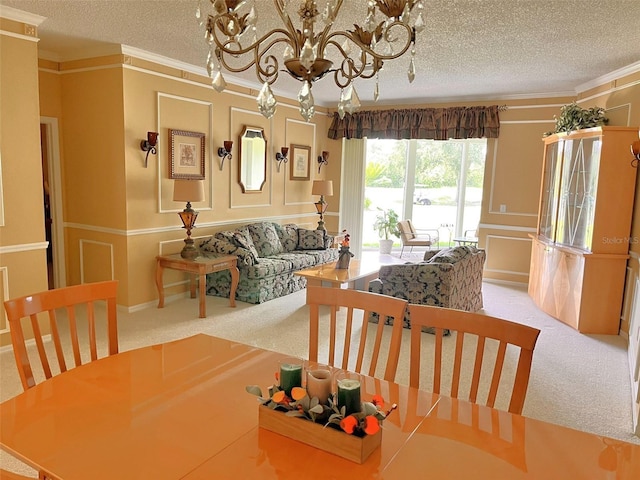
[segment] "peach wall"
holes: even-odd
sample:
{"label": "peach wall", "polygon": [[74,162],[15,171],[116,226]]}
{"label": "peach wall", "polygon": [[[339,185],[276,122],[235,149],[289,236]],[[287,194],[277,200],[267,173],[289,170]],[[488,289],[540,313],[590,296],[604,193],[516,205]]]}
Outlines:
{"label": "peach wall", "polygon": [[[185,206],[172,200],[173,180],[169,179],[169,128],[205,133],[206,199],[193,205],[200,211],[194,237],[209,235],[217,230],[263,218],[284,222],[293,221],[312,228],[317,222],[311,191],[312,181],[291,181],[287,164],[277,171],[274,152],[284,145],[301,144],[311,147],[310,179],[323,178],[331,171],[339,179],[341,142],[326,139],[329,118],[320,110],[312,123],[303,122],[291,101],[282,101],[274,118],[267,120],[257,112],[253,91],[233,86],[223,94],[214,93],[207,80],[178,70],[149,63],[127,55],[58,64],[41,60],[40,88],[43,93],[42,113],[60,119],[65,204],[64,215],[68,283],[73,284],[90,279],[117,278],[120,282],[118,296],[120,304],[134,308],[155,303],[157,296],[153,279],[156,254],[178,252],[183,245],[184,233],[176,213]],[[242,194],[237,179],[237,139],[245,124],[264,128],[268,143],[267,181],[260,194]],[[157,155],[150,155],[145,169],[144,155],[139,146],[147,131],[159,131],[160,139]],[[233,157],[221,170],[216,150],[226,138],[234,140]],[[329,228],[336,229],[339,194],[335,194],[326,220]],[[330,151],[330,165],[318,174],[316,159],[322,150]],[[99,137],[101,148],[89,145]],[[185,291],[183,277],[176,289]]]}
{"label": "peach wall", "polygon": [[38,94],[37,45],[32,36],[21,34],[26,31],[25,25],[3,19],[1,24],[2,32],[15,32],[18,36],[10,36],[0,33],[0,95],[2,99],[0,113],[0,142],[2,146],[0,161],[1,182],[0,197],[0,297],[0,346],[10,344],[4,309],[2,302],[7,299],[47,289],[47,282],[43,196],[43,181],[40,151],[40,136]]}

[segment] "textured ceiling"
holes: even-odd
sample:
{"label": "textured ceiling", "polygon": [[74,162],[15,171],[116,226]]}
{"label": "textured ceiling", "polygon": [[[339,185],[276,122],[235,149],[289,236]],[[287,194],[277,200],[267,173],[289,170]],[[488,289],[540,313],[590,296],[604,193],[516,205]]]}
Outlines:
{"label": "textured ceiling", "polygon": [[[497,100],[517,97],[571,95],[583,84],[622,68],[635,64],[636,70],[640,70],[640,0],[424,0],[427,26],[417,39],[416,80],[410,85],[407,79],[408,56],[386,63],[380,78],[380,104],[406,104],[416,101],[424,102],[491,99]],[[195,18],[198,0],[0,0],[0,4],[46,17],[38,30],[41,39],[39,47],[46,58],[61,61],[117,51],[119,45],[126,45],[202,68],[202,73],[208,49],[203,33]],[[364,23],[367,0],[344,0],[338,28],[351,28],[352,23]],[[336,106],[340,91],[329,76],[314,84],[313,93],[318,105]],[[281,25],[270,0],[255,0],[259,18],[258,29]],[[281,74],[273,88],[275,93],[295,97],[301,84]],[[361,80],[355,84],[363,104],[372,104],[373,82]],[[211,11],[209,0],[202,0],[203,12]],[[244,75],[243,85],[256,80],[253,75]],[[325,0],[318,0],[319,7],[324,8]]]}

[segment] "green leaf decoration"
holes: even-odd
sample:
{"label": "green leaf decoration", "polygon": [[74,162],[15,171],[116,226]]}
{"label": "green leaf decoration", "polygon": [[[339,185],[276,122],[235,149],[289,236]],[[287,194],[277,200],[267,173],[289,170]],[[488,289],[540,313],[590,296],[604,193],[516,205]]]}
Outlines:
{"label": "green leaf decoration", "polygon": [[250,385],[245,387],[247,392],[251,394],[255,395],[259,397],[262,397],[262,390],[256,385]]}
{"label": "green leaf decoration", "polygon": [[605,116],[606,110],[601,107],[594,107],[587,109],[583,109],[574,102],[562,107],[560,117],[556,117],[556,126],[554,131],[547,132],[543,135],[547,136],[556,133],[575,131],[581,129],[602,126],[607,124],[610,120]]}
{"label": "green leaf decoration", "polygon": [[321,414],[324,412],[324,408],[322,405],[318,404],[309,409],[308,411],[317,414]]}
{"label": "green leaf decoration", "polygon": [[286,416],[295,417],[305,417],[304,415],[297,410],[289,410],[291,411],[286,411],[285,414]]}
{"label": "green leaf decoration", "polygon": [[369,402],[364,402],[362,403],[364,414],[365,412],[365,416],[370,415],[375,415],[378,411],[376,407],[373,404]]}

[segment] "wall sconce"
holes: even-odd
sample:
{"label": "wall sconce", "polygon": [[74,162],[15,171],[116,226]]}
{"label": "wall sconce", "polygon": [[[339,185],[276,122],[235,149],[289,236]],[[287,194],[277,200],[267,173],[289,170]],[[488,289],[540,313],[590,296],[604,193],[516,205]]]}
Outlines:
{"label": "wall sconce", "polygon": [[[633,167],[637,167],[638,163],[639,161],[640,163],[640,140],[633,142],[630,147],[631,148],[631,152],[634,157],[634,158],[631,163]],[[640,128],[638,133],[639,139],[640,137]]]}
{"label": "wall sconce", "polygon": [[142,140],[140,144],[142,151],[147,152],[145,159],[144,165],[145,169],[147,167],[148,157],[149,153],[156,154],[157,150],[156,148],[158,140],[158,132],[147,132],[147,140]]}
{"label": "wall sconce", "polygon": [[196,220],[199,212],[193,210],[191,206],[191,202],[204,201],[205,199],[204,181],[200,180],[175,179],[174,184],[174,188],[173,201],[187,202],[186,208],[178,213],[186,230],[187,237],[184,241],[185,245],[181,252],[181,257],[187,259],[192,260],[198,256],[199,252],[194,244],[194,240],[190,237],[191,231],[195,226]]}
{"label": "wall sconce", "polygon": [[281,147],[281,152],[276,152],[277,171],[280,172],[280,168],[282,163],[287,163],[288,161],[287,155],[288,155],[289,148],[287,147]]}
{"label": "wall sconce", "polygon": [[318,160],[318,173],[320,173],[321,167],[324,165],[328,165],[328,160],[329,152],[325,151],[322,151],[322,155],[318,156],[317,162]]}
{"label": "wall sconce", "polygon": [[233,144],[233,141],[225,141],[223,142],[224,146],[223,147],[219,147],[218,152],[218,156],[221,158],[220,167],[221,172],[223,170],[224,162],[227,159],[231,160],[232,156],[231,152]]}

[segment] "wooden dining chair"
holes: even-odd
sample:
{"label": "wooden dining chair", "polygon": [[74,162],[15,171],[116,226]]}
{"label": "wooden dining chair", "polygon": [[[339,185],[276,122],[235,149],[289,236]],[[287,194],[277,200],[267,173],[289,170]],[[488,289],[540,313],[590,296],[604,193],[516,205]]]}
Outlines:
{"label": "wooden dining chair", "polygon": [[[435,331],[433,373],[433,392],[440,394],[444,359],[443,350],[444,332],[448,329],[451,333],[455,332],[455,349],[453,360],[450,397],[459,398],[459,394],[465,375],[461,375],[463,363],[469,362],[473,367],[469,390],[468,400],[476,404],[481,383],[481,372],[485,369],[491,369],[493,353],[489,353],[496,342],[486,339],[492,339],[498,341],[490,383],[485,404],[490,407],[494,407],[506,359],[507,345],[519,346],[519,355],[508,410],[512,413],[521,414],[529,381],[533,352],[540,330],[535,328],[482,314],[431,306],[410,304],[409,308],[411,324],[410,387],[420,388],[420,374],[422,331],[423,327],[433,327]],[[463,357],[463,349],[472,349],[475,341],[475,356],[468,350]],[[445,340],[453,343],[454,334]]]}
{"label": "wooden dining chair", "polygon": [[[313,286],[307,286],[307,303],[310,309],[309,360],[317,363],[320,344],[324,345],[328,344],[328,365],[337,367],[335,357],[337,347],[342,341],[342,356],[339,368],[365,374],[363,366],[368,343],[369,324],[375,331],[375,338],[369,355],[370,359],[367,375],[374,376],[378,365],[385,329],[389,338],[384,340],[388,347],[386,365],[384,369],[384,380],[394,381],[398,364],[402,335],[403,320],[408,302],[403,299],[358,290]],[[329,338],[320,340],[320,306],[329,306]],[[352,332],[358,344],[357,356],[355,367],[349,367],[352,338]],[[378,324],[370,323],[369,319],[372,312],[378,313],[380,318],[393,317],[393,326],[385,325],[382,320]],[[337,332],[339,327],[344,334],[338,337]],[[358,322],[360,326],[359,335],[357,331]],[[346,310],[340,310],[343,306]],[[344,323],[342,320],[344,311]]]}
{"label": "wooden dining chair", "polygon": [[[25,390],[32,387],[36,384],[23,330],[23,319],[29,318],[44,376],[48,379],[53,376],[49,358],[56,359],[61,373],[67,370],[67,361],[64,354],[65,346],[70,340],[74,364],[77,368],[83,363],[80,339],[84,339],[85,327],[79,333],[77,316],[86,317],[86,332],[90,361],[97,360],[98,356],[96,302],[106,301],[106,313],[107,355],[118,354],[117,318],[116,305],[117,281],[105,281],[49,290],[5,301],[4,304],[9,324],[14,354],[22,385]],[[50,333],[54,348],[47,350],[43,336]],[[43,330],[40,326],[47,323],[44,318],[48,319],[48,328]],[[68,335],[60,335],[68,329]]]}
{"label": "wooden dining chair", "polygon": [[36,477],[30,477],[19,474],[9,471],[0,468],[0,480],[35,480]]}

